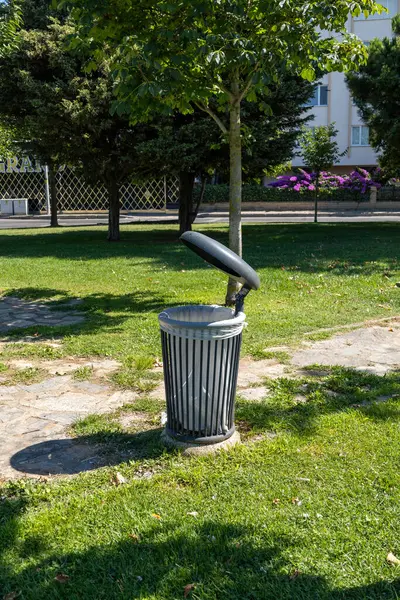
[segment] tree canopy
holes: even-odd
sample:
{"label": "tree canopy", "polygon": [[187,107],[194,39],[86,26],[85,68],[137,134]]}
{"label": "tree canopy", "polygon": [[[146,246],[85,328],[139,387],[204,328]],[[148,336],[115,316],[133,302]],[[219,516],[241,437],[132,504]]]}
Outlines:
{"label": "tree canopy", "polygon": [[347,80],[353,99],[361,114],[363,121],[370,127],[370,141],[373,146],[381,155],[381,163],[387,170],[398,176],[400,168],[400,32],[400,18],[396,17],[393,21],[393,28],[396,35],[392,38],[378,39],[373,40],[369,47],[368,61],[359,71],[348,74]]}
{"label": "tree canopy", "polygon": [[75,30],[73,22],[63,17],[61,21],[55,19],[50,8],[45,19],[46,1],[41,0],[36,4],[31,0],[26,0],[23,9],[24,24],[17,35],[15,48],[5,57],[0,59],[0,118],[16,130],[19,147],[26,153],[30,153],[49,166],[49,175],[52,203],[52,224],[57,225],[55,173],[56,166],[67,163],[78,169],[89,179],[106,184],[109,193],[110,211],[109,240],[119,240],[119,184],[129,176],[135,162],[134,141],[139,140],[140,126],[136,127],[134,132],[127,116],[111,115],[111,107],[114,99],[113,84],[108,63],[105,57],[101,65],[90,73],[86,71],[87,57],[81,50],[71,51],[68,47],[68,40]]}
{"label": "tree canopy", "polygon": [[[114,69],[119,99],[116,110],[121,113],[128,111],[134,121],[149,117],[156,111],[169,115],[175,108],[182,113],[193,111],[194,105],[211,115],[222,131],[229,136],[230,154],[230,247],[241,255],[241,195],[242,173],[241,104],[243,100],[258,101],[267,115],[270,110],[268,101],[259,99],[285,70],[313,81],[317,71],[340,71],[356,67],[365,59],[366,49],[359,39],[345,30],[349,13],[355,15],[383,10],[372,0],[355,1],[351,0],[232,0],[180,0],[176,2],[145,0],[62,0],[73,6],[73,14],[80,24],[79,35],[84,44],[93,46],[94,60],[100,60],[105,43],[115,49]],[[227,296],[227,303],[233,303],[237,285],[231,280]],[[217,111],[211,107],[210,99],[217,99]],[[228,108],[229,120],[220,114]]]}

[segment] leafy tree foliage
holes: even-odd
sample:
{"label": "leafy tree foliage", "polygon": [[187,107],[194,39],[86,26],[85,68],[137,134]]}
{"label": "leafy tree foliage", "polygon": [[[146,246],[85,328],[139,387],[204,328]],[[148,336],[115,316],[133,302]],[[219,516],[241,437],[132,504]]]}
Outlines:
{"label": "leafy tree foliage", "polygon": [[[153,131],[146,141],[137,146],[138,155],[137,172],[145,178],[174,173],[180,178],[180,232],[189,230],[195,218],[202,197],[201,193],[197,195],[197,202],[193,205],[193,187],[196,176],[200,176],[204,185],[207,176],[215,171],[229,178],[227,167],[229,163],[229,146],[227,138],[219,132],[210,116],[196,107],[194,112],[186,115],[176,113],[171,117],[155,118],[149,129]],[[305,115],[307,109],[304,105],[314,91],[314,85],[298,77],[282,74],[279,83],[272,86],[268,98],[272,110],[269,117],[259,108],[258,104],[245,101],[243,105],[243,112],[246,118],[246,126],[243,130],[243,164],[244,176],[249,180],[261,180],[265,170],[291,159],[301,126],[311,118]]]}
{"label": "leafy tree foliage", "polygon": [[24,151],[33,154],[49,167],[49,180],[51,195],[51,225],[57,225],[57,195],[55,175],[58,166],[67,162],[81,170],[86,177],[106,184],[109,194],[109,240],[119,240],[119,185],[130,176],[135,161],[134,142],[140,134],[139,127],[134,131],[126,116],[111,115],[111,106],[114,98],[112,80],[106,59],[96,70],[89,74],[84,70],[88,59],[82,52],[71,52],[67,47],[67,41],[74,32],[73,24],[63,18],[62,22],[52,17],[51,11],[46,15],[46,2],[41,0],[35,5],[36,0],[25,0],[23,17],[26,24],[18,33],[16,48],[5,58],[0,60],[0,103],[2,119],[18,130],[19,147]]}
{"label": "leafy tree foliage", "polygon": [[[371,0],[284,0],[198,0],[156,3],[152,0],[62,0],[74,6],[74,14],[81,24],[80,34],[91,43],[97,40],[101,44],[94,56],[101,56],[104,41],[116,48],[115,69],[118,83],[117,90],[120,100],[117,111],[131,110],[134,119],[142,119],[157,110],[167,113],[176,108],[183,113],[192,111],[194,105],[209,114],[229,138],[230,154],[230,247],[241,255],[241,194],[242,172],[241,104],[244,99],[259,101],[259,95],[267,90],[285,69],[308,80],[314,80],[317,67],[323,71],[343,70],[356,67],[365,58],[366,50],[359,39],[345,31],[349,12],[356,15],[363,11],[367,14],[382,9]],[[230,282],[227,301],[232,304],[237,288],[235,282]],[[229,119],[225,119],[209,102],[215,98],[221,111],[229,111]],[[266,100],[259,102],[267,113],[271,110]]]}
{"label": "leafy tree foliage", "polygon": [[12,51],[15,46],[16,35],[18,30],[20,27],[22,19],[22,12],[20,4],[15,0],[6,0],[0,4],[0,57],[4,57],[8,55],[8,53]]}
{"label": "leafy tree foliage", "polygon": [[386,38],[382,40],[376,39],[371,42],[369,49],[368,61],[359,71],[348,75],[347,80],[353,99],[359,110],[363,120],[370,128],[370,141],[376,150],[381,153],[381,163],[386,172],[398,176],[400,169],[400,33],[400,18],[398,15],[393,21],[393,28],[396,35],[392,39]]}
{"label": "leafy tree foliage", "polygon": [[301,151],[305,166],[315,173],[315,199],[314,222],[318,222],[318,196],[321,172],[325,171],[333,166],[335,162],[347,152],[347,148],[344,152],[340,153],[336,139],[337,131],[333,123],[328,126],[320,126],[304,130],[300,142]]}

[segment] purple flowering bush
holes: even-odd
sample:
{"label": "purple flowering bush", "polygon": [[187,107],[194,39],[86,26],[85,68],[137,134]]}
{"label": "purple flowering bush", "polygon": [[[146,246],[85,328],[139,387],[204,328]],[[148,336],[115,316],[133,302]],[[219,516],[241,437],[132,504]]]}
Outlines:
{"label": "purple flowering bush", "polygon": [[[319,183],[320,190],[347,190],[353,192],[358,192],[361,194],[367,194],[371,187],[381,188],[381,184],[373,178],[374,173],[370,173],[364,169],[359,168],[353,171],[348,175],[338,175],[324,171],[320,172]],[[316,173],[308,173],[300,168],[298,173],[294,175],[287,175],[279,176],[275,182],[269,184],[270,187],[286,189],[290,189],[296,192],[301,192],[314,191],[316,186]]]}

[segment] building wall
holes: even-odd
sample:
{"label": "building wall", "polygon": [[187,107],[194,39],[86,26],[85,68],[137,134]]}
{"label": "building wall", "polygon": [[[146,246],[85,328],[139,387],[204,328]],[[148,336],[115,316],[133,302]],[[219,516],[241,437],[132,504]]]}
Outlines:
{"label": "building wall", "polygon": [[[320,83],[328,86],[328,106],[312,106],[309,113],[314,115],[314,120],[310,122],[309,126],[317,126],[335,123],[338,132],[337,141],[341,152],[348,150],[335,167],[335,171],[347,172],[356,166],[369,167],[377,164],[377,155],[370,146],[353,146],[351,137],[352,126],[362,124],[357,108],[353,105],[350,94],[345,82],[345,77],[342,73],[334,72],[325,76]],[[364,42],[369,42],[374,38],[392,37],[391,19],[394,15],[385,14],[383,18],[375,18],[375,16],[360,20],[349,17],[347,25],[348,31],[354,33]],[[302,157],[297,155],[292,162],[293,166],[303,166]],[[400,12],[400,0],[397,0],[397,12]],[[381,3],[385,5],[385,0]]]}

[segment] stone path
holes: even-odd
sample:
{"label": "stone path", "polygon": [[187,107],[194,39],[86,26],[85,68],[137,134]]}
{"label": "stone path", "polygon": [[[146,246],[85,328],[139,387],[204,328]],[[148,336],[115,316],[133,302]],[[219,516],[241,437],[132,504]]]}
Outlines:
{"label": "stone path", "polygon": [[[138,399],[138,394],[131,391],[116,391],[108,377],[120,367],[118,362],[110,360],[70,358],[66,359],[34,361],[15,359],[5,361],[12,370],[40,367],[45,373],[43,380],[38,383],[11,385],[0,385],[0,478],[18,478],[24,475],[34,476],[54,474],[71,474],[93,469],[103,465],[117,463],[129,458],[120,453],[117,457],[105,456],[101,446],[68,437],[67,428],[74,420],[92,413],[105,413]],[[372,326],[336,335],[330,339],[313,343],[306,343],[299,349],[293,352],[290,364],[281,364],[275,359],[256,361],[246,358],[241,361],[238,384],[238,395],[256,402],[267,396],[268,391],[264,379],[285,376],[293,377],[302,374],[302,368],[313,364],[340,365],[374,372],[381,375],[400,366],[400,324],[394,322],[383,326]],[[91,367],[90,381],[77,381],[73,373],[80,367]],[[164,397],[163,383],[148,395],[160,399]],[[131,418],[126,417],[127,424]]]}
{"label": "stone path", "polygon": [[[76,311],[68,310],[69,311],[52,310],[51,304],[45,302],[35,301],[29,301],[14,297],[8,296],[0,298],[0,333],[7,333],[14,329],[35,326],[66,326],[78,324],[84,321],[84,316]],[[64,303],[64,306],[74,306],[78,304],[79,300],[72,300]]]}
{"label": "stone path", "polygon": [[[88,446],[73,448],[75,442],[66,439],[66,428],[76,420],[92,413],[102,414],[113,410],[136,399],[138,395],[131,391],[115,391],[106,382],[94,383],[87,381],[76,381],[71,373],[80,367],[88,367],[92,369],[92,377],[98,380],[114,372],[120,365],[113,360],[77,360],[73,361],[44,361],[40,363],[41,368],[48,367],[49,377],[38,383],[27,385],[0,386],[0,477],[8,478],[19,475],[24,471],[24,460],[31,472],[38,468],[40,473],[69,473],[94,467],[90,464],[80,466],[81,461],[93,456],[93,448]],[[34,367],[39,364],[13,360],[8,364],[15,367],[19,362],[22,368]],[[49,456],[55,448],[65,452],[66,446],[71,447],[72,454],[60,456],[53,452],[53,456]],[[34,460],[35,454],[41,464],[39,469],[38,461]],[[25,453],[15,456],[25,449]]]}
{"label": "stone path", "polygon": [[297,367],[302,367],[314,364],[327,365],[339,365],[358,369],[382,375],[391,370],[400,368],[400,324],[396,321],[380,326],[374,326],[358,329],[337,335],[329,339],[309,344],[308,348],[303,348],[294,353],[291,360],[292,364]]}

